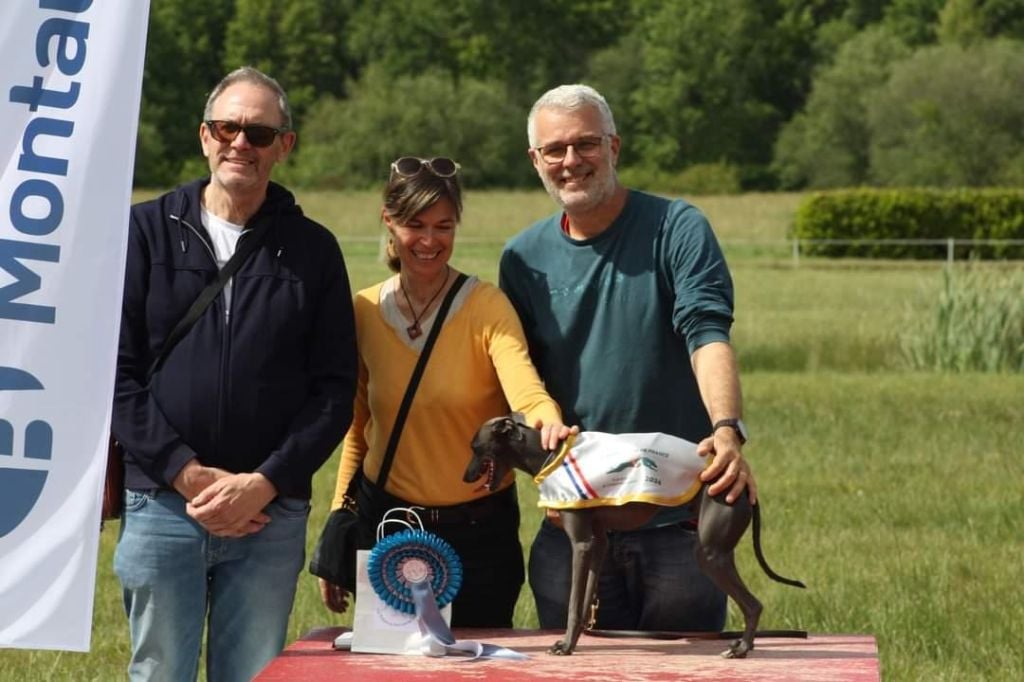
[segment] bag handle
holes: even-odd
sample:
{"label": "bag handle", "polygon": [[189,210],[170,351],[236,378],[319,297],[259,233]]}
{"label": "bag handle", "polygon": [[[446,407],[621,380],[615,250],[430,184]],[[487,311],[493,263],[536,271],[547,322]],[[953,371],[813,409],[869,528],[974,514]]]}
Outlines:
{"label": "bag handle", "polygon": [[408,413],[428,360],[455,296],[468,278],[466,274],[460,273],[447,293],[441,304],[411,377],[408,386],[397,414],[395,420],[386,449],[376,485],[380,490],[384,489]]}
{"label": "bag handle", "polygon": [[[385,512],[383,517],[377,527],[376,535],[377,543],[383,538],[386,526],[392,524],[401,526],[408,530],[422,530],[425,528],[422,520],[416,510],[424,509],[423,507],[415,506],[409,507],[395,507]],[[404,513],[405,518],[392,517],[396,515]]]}

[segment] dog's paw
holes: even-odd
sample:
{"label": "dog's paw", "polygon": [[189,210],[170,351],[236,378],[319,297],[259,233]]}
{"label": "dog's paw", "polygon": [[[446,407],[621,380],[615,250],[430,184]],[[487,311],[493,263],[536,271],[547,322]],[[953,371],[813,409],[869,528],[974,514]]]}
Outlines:
{"label": "dog's paw", "polygon": [[572,648],[563,640],[558,640],[548,651],[549,654],[559,656],[568,656],[572,654]]}
{"label": "dog's paw", "polygon": [[753,649],[753,644],[748,645],[743,639],[736,639],[727,650],[722,652],[721,656],[728,659],[745,658],[749,651]]}

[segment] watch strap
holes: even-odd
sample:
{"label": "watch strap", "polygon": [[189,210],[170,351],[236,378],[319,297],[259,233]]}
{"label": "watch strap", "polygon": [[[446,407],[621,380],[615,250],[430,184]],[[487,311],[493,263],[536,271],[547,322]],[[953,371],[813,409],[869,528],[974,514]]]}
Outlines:
{"label": "watch strap", "polygon": [[739,438],[741,444],[745,444],[747,441],[747,437],[746,430],[743,426],[742,421],[738,418],[725,418],[715,422],[712,427],[712,433],[716,432],[719,428],[726,427],[732,428],[736,433]]}

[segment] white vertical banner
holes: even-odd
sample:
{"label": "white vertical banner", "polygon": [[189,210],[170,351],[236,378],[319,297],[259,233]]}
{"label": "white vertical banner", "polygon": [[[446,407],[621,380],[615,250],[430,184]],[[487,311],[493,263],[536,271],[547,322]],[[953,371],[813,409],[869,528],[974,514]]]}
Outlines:
{"label": "white vertical banner", "polygon": [[99,536],[100,502],[110,422],[132,176],[149,4],[148,0],[4,0],[0,26],[0,346],[0,647],[81,650],[89,649]]}

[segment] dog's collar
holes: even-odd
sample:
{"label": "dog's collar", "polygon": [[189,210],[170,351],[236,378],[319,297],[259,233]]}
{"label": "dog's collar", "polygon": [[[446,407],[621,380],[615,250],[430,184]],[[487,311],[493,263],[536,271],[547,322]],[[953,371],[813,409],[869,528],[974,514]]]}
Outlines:
{"label": "dog's collar", "polygon": [[534,481],[538,483],[550,474],[551,470],[557,468],[564,459],[566,455],[575,443],[578,434],[569,434],[557,450],[553,450],[549,452],[540,469],[535,476]]}

